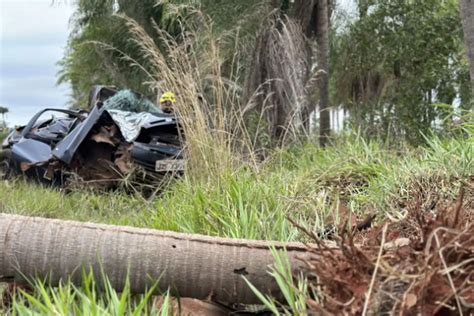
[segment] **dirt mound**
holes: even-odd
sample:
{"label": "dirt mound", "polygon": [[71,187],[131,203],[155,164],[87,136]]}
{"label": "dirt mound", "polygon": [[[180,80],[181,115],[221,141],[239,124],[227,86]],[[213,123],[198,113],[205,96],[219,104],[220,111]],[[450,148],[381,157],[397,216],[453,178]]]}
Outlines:
{"label": "dirt mound", "polygon": [[312,276],[311,282],[318,297],[308,298],[308,304],[315,313],[322,314],[353,315],[372,314],[429,315],[463,314],[468,315],[474,311],[474,239],[473,176],[467,186],[462,188],[457,199],[446,203],[437,203],[436,208],[427,212],[422,195],[418,196],[407,204],[407,216],[401,222],[383,223],[366,230],[354,229],[341,230],[336,240],[339,248],[327,248],[321,240],[316,239],[316,246],[312,246],[309,251],[315,255],[305,261],[308,275]]}

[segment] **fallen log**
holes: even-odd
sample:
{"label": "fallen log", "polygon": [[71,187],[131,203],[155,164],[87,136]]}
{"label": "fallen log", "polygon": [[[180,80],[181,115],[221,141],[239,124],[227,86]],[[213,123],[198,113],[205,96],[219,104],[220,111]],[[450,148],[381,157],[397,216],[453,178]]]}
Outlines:
{"label": "fallen log", "polygon": [[220,302],[252,304],[260,302],[242,278],[243,275],[259,290],[281,300],[282,296],[274,279],[268,273],[270,265],[275,262],[269,249],[272,245],[277,249],[286,249],[293,267],[297,268],[301,263],[295,257],[306,256],[306,247],[300,243],[285,243],[229,239],[146,229],[12,215],[0,213],[0,280],[19,281],[34,277],[46,278],[53,286],[63,280],[70,280],[77,285],[81,283],[84,269],[91,268],[99,284],[105,275],[113,287],[119,291],[123,289],[128,275],[132,293],[142,293],[159,281],[158,286],[161,291],[169,289],[179,296],[201,299],[211,298]]}

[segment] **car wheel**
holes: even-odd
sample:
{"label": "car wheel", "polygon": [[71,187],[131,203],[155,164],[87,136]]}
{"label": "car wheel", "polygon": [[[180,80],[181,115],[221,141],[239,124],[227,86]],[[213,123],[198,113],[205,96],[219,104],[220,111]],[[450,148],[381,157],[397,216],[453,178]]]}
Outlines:
{"label": "car wheel", "polygon": [[8,179],[12,177],[14,173],[14,168],[11,157],[12,157],[11,150],[7,149],[0,151],[0,179]]}

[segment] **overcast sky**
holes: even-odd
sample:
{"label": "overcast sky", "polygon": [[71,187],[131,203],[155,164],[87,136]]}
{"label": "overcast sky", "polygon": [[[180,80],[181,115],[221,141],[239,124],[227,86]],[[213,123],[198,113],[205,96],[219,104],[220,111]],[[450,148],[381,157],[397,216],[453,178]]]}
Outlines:
{"label": "overcast sky", "polygon": [[62,58],[69,32],[69,20],[73,11],[73,5],[64,3],[57,5],[52,5],[52,0],[0,0],[0,106],[7,106],[10,111],[7,116],[7,121],[10,125],[23,124],[35,113],[46,106],[65,107],[68,99],[69,87],[56,85],[58,67],[56,63]]}

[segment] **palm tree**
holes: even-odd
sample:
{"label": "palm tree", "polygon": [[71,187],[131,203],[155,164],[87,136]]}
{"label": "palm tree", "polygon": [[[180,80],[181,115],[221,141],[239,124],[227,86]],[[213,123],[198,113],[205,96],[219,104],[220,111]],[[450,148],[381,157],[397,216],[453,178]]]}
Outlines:
{"label": "palm tree", "polygon": [[317,27],[316,38],[318,46],[318,58],[319,68],[321,72],[321,77],[319,86],[320,104],[320,145],[324,148],[328,143],[331,128],[330,121],[330,111],[329,88],[329,77],[330,73],[329,66],[329,16],[330,12],[329,7],[329,0],[319,0],[317,6]]}
{"label": "palm tree", "polygon": [[294,17],[299,20],[308,38],[315,38],[317,46],[318,79],[319,100],[320,122],[320,135],[319,142],[322,147],[326,146],[328,142],[331,128],[330,119],[329,79],[330,72],[329,65],[329,53],[330,48],[329,41],[330,19],[331,13],[331,0],[296,0],[294,3]]}
{"label": "palm tree", "polygon": [[2,121],[3,125],[6,125],[5,120],[5,114],[9,112],[9,109],[6,107],[4,107],[0,106],[0,113],[2,116]]}
{"label": "palm tree", "polygon": [[267,271],[274,260],[269,247],[274,246],[278,249],[286,248],[294,269],[303,263],[295,257],[305,258],[307,254],[304,244],[237,240],[126,227],[27,217],[0,213],[0,281],[21,281],[25,278],[38,277],[47,279],[53,284],[70,279],[77,284],[81,283],[83,269],[92,268],[96,279],[100,283],[104,274],[115,289],[123,290],[128,274],[132,292],[142,293],[159,279],[159,289],[165,291],[169,288],[182,297],[189,297],[201,299],[210,298],[222,302],[259,303],[258,299],[246,283],[243,275],[258,289],[280,300],[284,299],[275,280]]}
{"label": "palm tree", "polygon": [[461,14],[465,40],[467,51],[468,58],[470,63],[470,72],[472,91],[474,97],[474,0],[460,0],[460,10]]}

